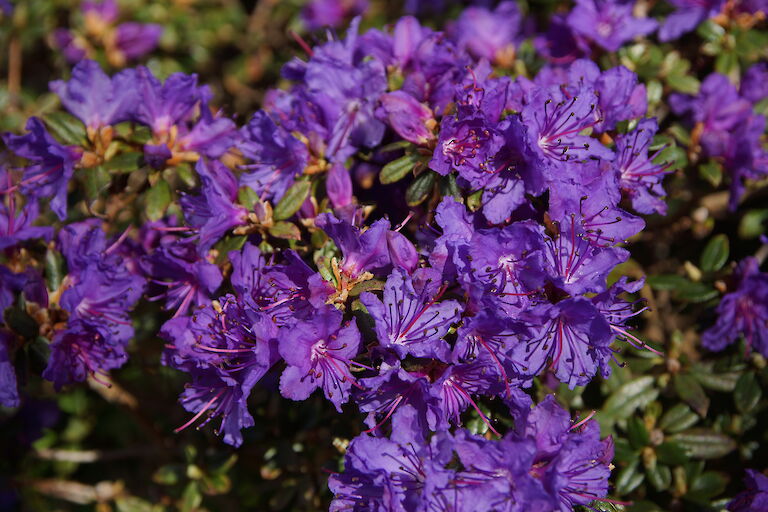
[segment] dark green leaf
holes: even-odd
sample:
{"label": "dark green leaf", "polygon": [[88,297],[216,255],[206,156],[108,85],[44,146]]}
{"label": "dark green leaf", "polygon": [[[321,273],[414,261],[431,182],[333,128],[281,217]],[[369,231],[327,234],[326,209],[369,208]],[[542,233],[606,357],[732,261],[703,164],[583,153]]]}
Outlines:
{"label": "dark green leaf", "polygon": [[635,449],[639,449],[648,445],[650,441],[649,437],[649,433],[642,419],[636,416],[631,416],[627,422],[627,435],[630,442]]}
{"label": "dark green leaf", "polygon": [[705,417],[710,404],[710,400],[706,395],[700,383],[692,376],[688,374],[675,374],[673,381],[674,387],[679,397],[691,406],[701,417]]}
{"label": "dark green leaf", "polygon": [[711,238],[701,255],[700,264],[701,269],[706,272],[714,272],[720,270],[728,260],[729,252],[729,242],[728,237],[724,234],[718,234]]}
{"label": "dark green leaf", "polygon": [[655,448],[656,457],[659,462],[668,465],[680,465],[685,463],[688,459],[686,450],[678,444],[673,442],[664,442]]}
{"label": "dark green leaf", "polygon": [[659,275],[655,276],[650,276],[647,278],[647,282],[653,289],[660,290],[674,290],[686,285],[690,284],[690,281],[684,277],[676,275]]}
{"label": "dark green leaf", "polygon": [[709,499],[720,494],[725,490],[728,480],[724,474],[713,471],[706,471],[692,481],[688,493],[687,498],[699,498],[701,503],[705,502]]}
{"label": "dark green leaf", "polygon": [[421,174],[411,183],[406,191],[406,201],[409,206],[416,206],[426,200],[433,188],[436,180],[436,173],[428,171]]}
{"label": "dark green leaf", "polygon": [[691,410],[686,404],[678,403],[664,413],[659,422],[659,428],[667,432],[672,433],[678,432],[686,429],[697,423],[699,419],[698,415]]}
{"label": "dark green leaf", "polygon": [[202,502],[202,496],[196,482],[189,482],[186,487],[183,493],[180,505],[180,510],[183,512],[192,512],[199,507]]}
{"label": "dark green leaf", "polygon": [[666,77],[667,83],[673,90],[688,94],[694,95],[698,93],[700,86],[699,80],[693,76],[682,74],[673,74]]}
{"label": "dark green leaf", "polygon": [[416,154],[407,154],[386,164],[382,169],[379,177],[382,184],[389,184],[397,182],[407,176],[414,168],[421,158]]}
{"label": "dark green leaf", "polygon": [[160,179],[146,194],[145,199],[146,201],[145,212],[148,218],[153,221],[156,221],[162,218],[171,202],[171,188],[165,180]]}
{"label": "dark green leaf", "polygon": [[732,372],[716,373],[710,369],[695,367],[691,374],[706,388],[724,392],[731,392],[734,390],[740,374],[739,372]]}
{"label": "dark green leaf", "polygon": [[599,417],[611,421],[628,418],[638,407],[641,407],[653,401],[658,395],[659,391],[653,387],[654,382],[654,378],[650,376],[642,376],[624,384],[611,394],[604,404],[603,410],[598,413]]}
{"label": "dark green leaf", "polygon": [[619,495],[625,495],[631,492],[639,486],[643,481],[645,477],[644,473],[639,470],[639,463],[634,463],[621,470],[616,479],[616,493]]}
{"label": "dark green leaf", "polygon": [[670,468],[668,466],[660,464],[655,464],[650,467],[646,468],[646,475],[647,479],[656,490],[661,491],[668,489],[671,484],[672,476]]}
{"label": "dark green leaf", "polygon": [[276,220],[284,220],[289,218],[298,211],[308,195],[312,184],[307,180],[299,180],[291,186],[275,207],[274,206],[273,217]]}
{"label": "dark green leaf", "polygon": [[762,391],[754,372],[749,372],[741,375],[736,384],[734,391],[734,401],[737,408],[741,413],[748,413],[753,411],[758,404],[762,395]]}
{"label": "dark green leaf", "polygon": [[690,453],[691,457],[701,459],[712,459],[721,457],[726,455],[736,448],[736,443],[728,436],[709,430],[700,428],[687,430],[671,436],[670,440],[674,441]]}

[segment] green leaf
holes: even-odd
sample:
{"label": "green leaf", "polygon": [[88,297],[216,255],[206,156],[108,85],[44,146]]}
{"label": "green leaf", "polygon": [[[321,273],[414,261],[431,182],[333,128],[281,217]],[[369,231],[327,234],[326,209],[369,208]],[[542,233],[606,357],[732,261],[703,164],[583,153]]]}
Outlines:
{"label": "green leaf", "polygon": [[704,250],[700,259],[700,266],[703,271],[708,272],[714,272],[720,270],[728,260],[729,252],[729,242],[728,237],[724,234],[718,234],[711,238]]}
{"label": "green leaf", "polygon": [[757,406],[762,396],[762,391],[754,372],[747,372],[740,376],[736,384],[734,391],[734,401],[737,408],[741,413],[748,413],[753,411]]}
{"label": "green leaf", "polygon": [[704,459],[715,459],[725,456],[736,448],[736,444],[733,439],[725,435],[706,429],[700,428],[698,429],[690,429],[671,436],[670,440],[675,442],[688,451],[693,458]]}
{"label": "green leaf", "polygon": [[96,198],[110,186],[111,182],[111,176],[104,166],[100,165],[95,167],[83,169],[80,171],[80,175],[84,181],[84,184],[87,197],[92,200]]}
{"label": "green leaf", "polygon": [[181,472],[181,466],[172,464],[162,466],[153,474],[152,479],[155,482],[161,485],[175,485],[179,480],[179,476]]}
{"label": "green leaf", "polygon": [[744,239],[755,238],[762,234],[766,231],[766,221],[768,221],[768,209],[754,209],[745,213],[740,222],[738,230],[739,236]]}
{"label": "green leaf", "polygon": [[216,263],[223,263],[229,259],[229,253],[232,251],[239,251],[245,243],[247,236],[237,235],[229,236],[218,242],[214,247],[218,254],[216,259]]}
{"label": "green leaf", "polygon": [[606,401],[602,410],[597,414],[604,420],[616,420],[628,418],[636,409],[645,405],[657,398],[659,391],[654,388],[654,378],[651,376],[642,376],[620,386]]}
{"label": "green leaf", "polygon": [[673,74],[666,77],[667,83],[673,90],[688,94],[694,95],[698,93],[700,86],[699,80],[693,76],[682,74]]}
{"label": "green leaf", "polygon": [[172,199],[170,185],[164,180],[160,179],[146,194],[145,199],[145,211],[147,218],[152,221],[156,221],[162,218]]}
{"label": "green leaf", "polygon": [[269,228],[269,234],[277,238],[295,240],[301,240],[301,233],[299,227],[292,223],[287,221],[279,221]]}
{"label": "green leaf", "polygon": [[440,192],[442,197],[452,196],[458,201],[462,201],[462,194],[457,182],[456,175],[452,173],[440,179]]}
{"label": "green leaf", "polygon": [[64,261],[62,255],[54,249],[47,249],[45,257],[45,275],[48,289],[54,291],[58,290],[64,278]]}
{"label": "green leaf", "polygon": [[428,171],[419,175],[409,186],[405,195],[407,204],[410,206],[416,206],[425,201],[433,189],[436,179],[436,173]]}
{"label": "green leaf", "polygon": [[628,419],[627,426],[627,436],[632,446],[636,449],[642,448],[648,445],[650,441],[649,433],[642,419],[636,416],[633,416]]}
{"label": "green leaf", "polygon": [[67,145],[85,146],[87,143],[86,129],[82,122],[70,114],[60,111],[56,111],[42,116],[52,135],[60,142]]}
{"label": "green leaf", "polygon": [[311,183],[307,180],[299,180],[291,186],[275,207],[274,206],[273,217],[276,220],[283,220],[287,219],[297,212],[307,197],[311,187]]}
{"label": "green leaf", "polygon": [[349,294],[354,297],[359,295],[364,292],[369,291],[378,291],[384,289],[384,282],[379,280],[372,279],[358,283],[350,290]]}
{"label": "green leaf", "polygon": [[643,472],[639,470],[639,465],[637,462],[626,467],[619,472],[616,481],[616,493],[619,495],[625,495],[631,492],[639,486],[645,478],[645,476]]}
{"label": "green leaf", "polygon": [[722,181],[723,171],[722,164],[714,160],[710,159],[698,166],[700,177],[707,181],[715,188],[719,187]]}
{"label": "green leaf", "polygon": [[688,374],[675,374],[673,381],[674,387],[679,397],[693,408],[701,417],[705,417],[709,407],[710,401],[699,382],[692,376]]}
{"label": "green leaf", "polygon": [[202,502],[202,496],[196,482],[191,481],[187,485],[183,493],[180,505],[180,510],[183,512],[192,512],[200,506]]}
{"label": "green leaf", "polygon": [[408,175],[414,168],[421,158],[416,154],[407,154],[386,164],[381,170],[379,178],[382,184],[390,184],[399,181]]}
{"label": "green leaf", "polygon": [[103,166],[108,170],[123,173],[133,172],[134,171],[141,167],[140,162],[143,154],[133,151],[118,154],[103,164]]}
{"label": "green leaf", "polygon": [[706,471],[694,479],[691,483],[686,497],[695,499],[703,504],[713,497],[722,493],[726,488],[728,481],[727,477],[723,473],[712,471]]}
{"label": "green leaf", "polygon": [[695,366],[691,374],[706,388],[724,392],[732,392],[735,388],[737,382],[741,372],[730,372],[716,373],[709,367]]}
{"label": "green leaf", "polygon": [[655,464],[646,469],[646,477],[653,487],[658,491],[662,491],[667,489],[671,486],[672,477],[671,470],[667,465]]}
{"label": "green leaf", "polygon": [[727,50],[718,54],[715,63],[715,70],[719,73],[723,74],[727,76],[738,71],[739,66],[737,54],[733,51]]}
{"label": "green leaf", "polygon": [[666,432],[673,433],[684,430],[692,426],[699,421],[699,416],[695,413],[685,404],[679,403],[674,406],[665,412],[659,421],[659,428]]}
{"label": "green leaf", "polygon": [[689,459],[685,448],[674,442],[664,442],[655,448],[655,451],[658,461],[667,465],[679,465],[683,464]]}
{"label": "green leaf", "polygon": [[675,275],[658,275],[656,276],[648,276],[647,282],[653,289],[660,290],[675,290],[683,286],[690,284],[690,282],[686,277]]}
{"label": "green leaf", "polygon": [[483,191],[482,189],[475,192],[468,196],[466,202],[469,209],[473,212],[479,210],[482,205],[482,199]]}
{"label": "green leaf", "polygon": [[726,33],[723,27],[711,20],[706,20],[697,27],[696,32],[701,38],[708,42],[712,42],[719,41]]}

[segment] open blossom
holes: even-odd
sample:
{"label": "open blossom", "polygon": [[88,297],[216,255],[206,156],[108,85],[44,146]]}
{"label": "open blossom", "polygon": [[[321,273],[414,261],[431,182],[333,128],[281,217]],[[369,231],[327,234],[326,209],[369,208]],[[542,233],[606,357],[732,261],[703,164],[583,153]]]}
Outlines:
{"label": "open blossom", "polygon": [[758,261],[750,257],[740,262],[734,274],[735,288],[723,297],[717,308],[718,317],[715,325],[705,331],[702,335],[702,343],[706,349],[716,351],[722,350],[742,336],[750,347],[768,358],[768,333],[765,328],[768,317],[768,274],[760,271]]}
{"label": "open blossom", "polygon": [[28,198],[50,198],[50,208],[63,221],[67,216],[67,195],[68,185],[80,156],[82,150],[73,146],[65,146],[56,141],[48,132],[43,122],[39,118],[31,117],[26,124],[27,134],[23,135],[3,134],[3,140],[10,150],[17,155],[28,160],[30,164],[25,168],[21,182],[16,185]]}
{"label": "open blossom", "polygon": [[350,390],[355,380],[350,371],[351,359],[357,355],[360,343],[360,334],[354,321],[341,327],[342,315],[332,307],[326,307],[304,322],[299,322],[284,335],[280,342],[280,354],[288,365],[280,380],[281,393],[287,398],[294,400],[305,400],[316,388],[322,388],[326,398],[334,404],[337,410],[341,413],[341,404],[348,400]]}
{"label": "open blossom", "polygon": [[615,52],[626,42],[631,40],[638,36],[646,35],[654,31],[657,27],[657,21],[647,18],[638,18],[633,15],[634,0],[577,0],[576,5],[568,16],[567,21],[573,31],[591,40],[606,50]]}

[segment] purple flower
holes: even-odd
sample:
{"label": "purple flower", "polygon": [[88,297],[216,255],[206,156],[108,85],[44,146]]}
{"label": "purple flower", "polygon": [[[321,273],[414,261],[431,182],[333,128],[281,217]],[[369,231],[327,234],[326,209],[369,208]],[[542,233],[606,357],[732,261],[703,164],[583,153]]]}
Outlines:
{"label": "purple flower", "polygon": [[442,175],[446,175],[455,169],[462,176],[485,172],[492,172],[492,158],[497,154],[504,144],[504,140],[501,134],[480,113],[462,116],[460,112],[458,116],[445,116],[442,121],[436,149],[429,164],[430,168]]}
{"label": "purple flower", "polygon": [[306,145],[289,133],[282,125],[278,125],[266,111],[258,111],[241,130],[242,139],[238,145],[244,156],[254,162],[241,167],[247,171],[240,176],[240,183],[246,185],[252,189],[263,199],[279,200],[293,183],[295,178],[303,172],[309,161],[309,153]]}
{"label": "purple flower", "polygon": [[164,30],[162,26],[157,24],[145,24],[132,22],[120,23],[116,28],[115,39],[115,46],[120,51],[124,58],[130,60],[137,59],[141,57],[155,49]]}
{"label": "purple flower", "polygon": [[280,378],[280,391],[284,397],[299,401],[307,399],[314,390],[322,388],[325,396],[341,413],[341,404],[348,402],[350,389],[355,381],[350,371],[351,359],[357,355],[360,343],[360,334],[354,321],[341,326],[343,315],[333,307],[327,306],[304,322],[299,322],[282,335],[279,346],[280,354],[288,365]]}
{"label": "purple flower", "polygon": [[514,45],[519,35],[522,21],[522,16],[516,3],[509,1],[502,2],[492,11],[483,7],[472,6],[465,9],[455,23],[448,27],[447,32],[459,48],[466,50],[477,59],[483,58],[492,61],[502,57],[502,52],[514,50]]}
{"label": "purple flower", "polygon": [[380,105],[377,115],[388,123],[400,137],[415,144],[424,145],[435,139],[432,127],[436,124],[432,110],[418,101],[412,96],[402,91],[395,91],[390,93],[382,94],[379,99]]}
{"label": "purple flower", "polygon": [[702,333],[702,343],[705,348],[714,351],[719,351],[736,341],[739,336],[743,336],[749,346],[768,358],[768,332],[765,328],[768,317],[768,274],[760,272],[758,261],[750,257],[740,262],[734,274],[735,289],[723,297],[716,310],[718,315],[716,324]]}
{"label": "purple flower", "polygon": [[132,70],[126,70],[118,73],[112,78],[105,74],[97,62],[90,60],[82,60],[73,69],[71,79],[67,82],[59,80],[51,82],[48,87],[59,96],[65,108],[84,123],[88,129],[89,137],[93,140],[96,130],[102,127],[112,125],[130,119],[137,100],[135,74]]}
{"label": "purple flower", "polygon": [[659,30],[658,36],[660,41],[665,42],[674,40],[687,33],[693,30],[702,22],[718,14],[722,9],[726,0],[670,0],[670,3],[677,9],[665,19]]}
{"label": "purple flower", "polygon": [[85,58],[87,54],[87,50],[82,47],[82,40],[79,40],[69,29],[59,28],[54,30],[52,35],[54,45],[60,49],[68,63],[74,64]]}
{"label": "purple flower", "polygon": [[237,226],[245,224],[246,220],[247,210],[241,206],[235,204],[237,192],[237,184],[230,170],[223,164],[216,160],[208,162],[204,159],[200,159],[195,167],[201,181],[201,187],[198,195],[182,195],[180,202],[188,225],[197,230],[198,234],[198,250],[202,256],[228,231]]}
{"label": "purple flower", "polygon": [[739,90],[740,95],[744,98],[755,104],[768,97],[768,65],[764,62],[758,62],[749,68],[742,77],[741,84]]}
{"label": "purple flower", "polygon": [[210,97],[210,92],[207,86],[197,86],[197,75],[188,75],[181,73],[175,73],[171,75],[162,83],[146,68],[140,65],[135,71],[138,99],[134,113],[134,120],[151,128],[155,135],[167,135],[173,126],[192,117],[196,106],[205,107]]}
{"label": "purple flower", "polygon": [[337,219],[332,214],[320,214],[316,220],[316,225],[325,231],[341,250],[343,257],[338,266],[339,271],[350,278],[355,279],[360,277],[366,272],[375,272],[385,270],[391,263],[387,242],[386,234],[389,230],[389,222],[384,219],[377,220],[364,232],[345,221]]}
{"label": "purple flower", "polygon": [[546,33],[534,39],[534,46],[538,53],[551,62],[558,64],[568,63],[591,54],[588,41],[583,37],[572,30],[565,15],[561,14],[554,14],[550,20],[550,23]]}
{"label": "purple flower", "polygon": [[572,215],[561,222],[554,220],[554,225],[560,233],[554,238],[548,238],[545,242],[546,246],[545,255],[546,266],[550,280],[557,287],[571,294],[581,294],[587,292],[599,292],[605,289],[607,275],[615,266],[628,258],[629,252],[622,248],[609,246],[602,239],[602,235],[597,233],[590,235],[581,223],[582,219]]}
{"label": "purple flower", "polygon": [[530,95],[521,113],[521,119],[526,128],[526,141],[532,163],[536,167],[542,169],[559,166],[562,162],[580,162],[589,158],[612,160],[614,155],[610,150],[591,137],[579,134],[584,130],[594,126],[597,122],[595,113],[598,105],[598,99],[593,91],[585,87],[573,96],[564,93],[559,89],[551,88],[547,89],[537,88]]}
{"label": "purple flower", "polygon": [[554,371],[556,376],[560,381],[568,384],[571,389],[577,385],[586,385],[599,369],[605,377],[611,372],[608,363],[612,355],[610,345],[614,338],[610,325],[590,301],[582,297],[566,299],[553,305],[543,305],[536,308],[535,317],[531,322],[541,326],[536,327],[532,336],[515,347],[513,357],[522,374],[532,376],[542,373],[548,363]]}
{"label": "purple flower", "polygon": [[[21,242],[30,239],[41,238],[47,241],[53,237],[53,228],[46,226],[36,227],[32,225],[39,216],[39,206],[37,201],[29,201],[23,206],[18,205],[16,195],[12,192],[8,192],[0,205],[0,250],[16,246]],[[9,173],[0,167],[0,187],[12,188]]]}
{"label": "purple flower", "polygon": [[122,238],[107,248],[105,236],[97,222],[84,222],[67,226],[59,233],[59,244],[66,259],[69,272],[65,280],[66,289],[61,295],[60,306],[70,314],[67,326],[55,333],[51,345],[51,357],[42,377],[52,381],[57,389],[69,383],[85,380],[91,374],[96,380],[108,370],[120,367],[127,359],[125,348],[133,333],[130,312],[143,292],[144,280],[127,268],[125,258],[115,253]]}
{"label": "purple flower", "polygon": [[18,136],[9,133],[3,134],[3,141],[15,154],[30,161],[31,165],[25,168],[23,178],[18,187],[29,198],[51,198],[50,207],[60,220],[65,220],[67,216],[67,190],[69,181],[73,174],[75,166],[79,159],[81,149],[71,146],[62,146],[48,133],[42,121],[35,117],[31,117],[26,124],[27,134]]}
{"label": "purple flower", "polygon": [[654,31],[658,25],[655,20],[647,18],[638,18],[633,16],[634,0],[577,0],[576,5],[567,18],[567,22],[574,32],[594,42],[606,50],[613,52],[617,51],[624,43],[640,36],[646,35]]}
{"label": "purple flower", "polygon": [[202,306],[210,303],[212,295],[220,285],[222,281],[222,276],[218,267],[200,258],[194,244],[186,241],[179,241],[161,246],[150,255],[143,258],[141,262],[142,267],[153,286],[159,292],[149,300],[165,299],[165,309],[170,311],[176,309],[175,316],[183,315],[192,307]]}
{"label": "purple flower", "polygon": [[59,391],[63,386],[76,382],[84,382],[89,375],[101,383],[100,376],[104,376],[108,370],[119,368],[126,362],[128,357],[125,348],[124,342],[113,337],[108,325],[97,322],[90,322],[86,320],[76,319],[68,322],[67,328],[55,332],[50,347],[50,355],[48,364],[42,375],[46,379],[52,382],[55,388]]}
{"label": "purple flower", "polygon": [[242,443],[243,439],[241,430],[255,425],[254,421],[247,408],[247,398],[250,391],[249,383],[240,382],[236,379],[224,378],[217,372],[210,370],[193,373],[193,381],[189,383],[179,399],[185,409],[194,415],[189,421],[174,431],[179,432],[196,422],[201,418],[205,418],[196,427],[201,428],[217,417],[221,418],[220,426],[216,431],[219,435],[223,435],[224,442],[238,448]]}
{"label": "purple flower", "polygon": [[451,359],[449,345],[442,339],[446,335],[452,324],[459,320],[461,313],[461,305],[455,300],[437,301],[443,291],[439,272],[429,269],[420,269],[410,275],[396,268],[388,278],[385,286],[383,302],[370,292],[363,293],[360,298],[375,321],[379,344],[383,347],[393,349],[401,359],[408,354],[418,357],[428,357],[447,362]]}
{"label": "purple flower", "polygon": [[325,27],[336,28],[340,27],[345,19],[362,14],[368,9],[368,0],[310,0],[303,8],[301,12],[301,18],[310,30],[314,30]]}
{"label": "purple flower", "polygon": [[747,469],[744,481],[746,489],[736,496],[733,500],[728,503],[727,508],[730,512],[754,512],[768,510],[768,477],[761,473],[755,470]]}
{"label": "purple flower", "polygon": [[665,192],[662,183],[664,176],[670,172],[668,164],[654,164],[653,161],[664,148],[661,148],[649,156],[648,151],[658,127],[656,118],[642,120],[632,132],[615,137],[617,158],[614,164],[619,176],[619,184],[622,190],[630,199],[635,210],[641,213],[649,214],[654,213],[665,214],[667,207],[663,199]]}
{"label": "purple flower", "polygon": [[[20,404],[16,376],[11,355],[15,342],[15,336],[10,332],[4,329],[0,329],[0,405],[10,408],[16,407]],[[0,311],[0,320],[2,316],[2,311]]]}

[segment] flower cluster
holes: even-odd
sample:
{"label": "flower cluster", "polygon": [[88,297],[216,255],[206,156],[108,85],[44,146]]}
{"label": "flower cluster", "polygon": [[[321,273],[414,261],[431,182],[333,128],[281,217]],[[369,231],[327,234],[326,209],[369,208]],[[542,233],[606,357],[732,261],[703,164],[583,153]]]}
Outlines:
{"label": "flower cluster", "polygon": [[124,67],[126,62],[140,58],[155,49],[164,29],[160,25],[139,23],[130,21],[118,23],[121,15],[117,0],[98,0],[96,1],[84,1],[81,5],[81,13],[83,17],[82,30],[56,29],[53,34],[53,44],[58,47],[68,62],[74,64],[86,58],[93,58],[96,49],[103,49],[110,64],[116,67]]}
{"label": "flower cluster", "polygon": [[[658,29],[658,22],[640,15],[631,1],[578,0],[570,13],[557,16],[533,44],[548,63],[531,76],[506,73],[529,30],[516,3],[467,8],[445,32],[433,30],[408,15],[386,30],[361,31],[356,17],[344,38],[332,37],[287,63],[281,71],[288,87],[267,91],[263,107],[241,125],[211,106],[212,92],[192,75],[177,72],[160,81],[147,67],[128,68],[109,77],[96,62],[78,54],[70,79],[49,84],[82,133],[63,143],[49,133],[49,122],[32,116],[23,135],[5,134],[2,139],[13,154],[0,172],[0,247],[8,256],[8,266],[0,266],[0,322],[7,308],[23,309],[49,341],[50,357],[42,376],[57,388],[89,378],[108,384],[109,372],[124,364],[134,329],[131,312],[143,297],[165,318],[158,335],[164,342],[163,363],[189,376],[179,401],[191,418],[176,431],[216,421],[224,442],[239,447],[245,429],[254,425],[247,399],[267,375],[279,376],[279,394],[298,402],[320,393],[340,412],[350,406],[360,412],[367,429],[349,443],[344,471],[331,477],[332,510],[569,510],[607,497],[613,447],[589,418],[575,424],[551,395],[534,407],[528,391],[540,376],[573,388],[608,375],[622,345],[654,350],[633,334],[628,322],[646,308],[633,297],[645,283],[621,275],[617,267],[629,259],[628,243],[646,227],[641,214],[666,214],[664,177],[672,171],[656,138],[660,121],[647,115],[647,92],[635,72],[621,65],[603,69],[590,58],[597,47],[610,51]],[[744,192],[744,181],[768,174],[768,159],[760,141],[766,121],[753,108],[766,97],[766,67],[751,67],[738,90],[724,75],[711,74],[696,96],[673,95],[671,110],[689,118],[705,156],[720,159],[732,175],[732,206]],[[768,356],[766,277],[751,258],[738,267],[736,289],[720,303],[718,324],[704,334],[704,345],[718,350],[741,334]],[[108,39],[123,60],[139,55],[155,45],[159,32],[151,27],[116,26],[117,4],[108,1],[84,7],[94,34]],[[0,327],[0,403],[10,407],[20,403],[12,362],[23,338]],[[673,39],[721,9],[722,2],[696,2],[696,21],[683,0],[660,28],[660,38]],[[333,24],[364,9],[366,2],[312,2],[303,11],[309,27]],[[64,277],[45,281],[25,247],[35,245]],[[136,190],[144,191],[147,218],[141,227],[126,223]],[[514,421],[500,423],[490,412],[501,402]],[[461,427],[471,419],[482,424],[483,437]],[[125,161],[133,162],[131,179],[117,176]],[[109,188],[111,201],[93,199]],[[38,218],[58,228],[34,226]]]}

